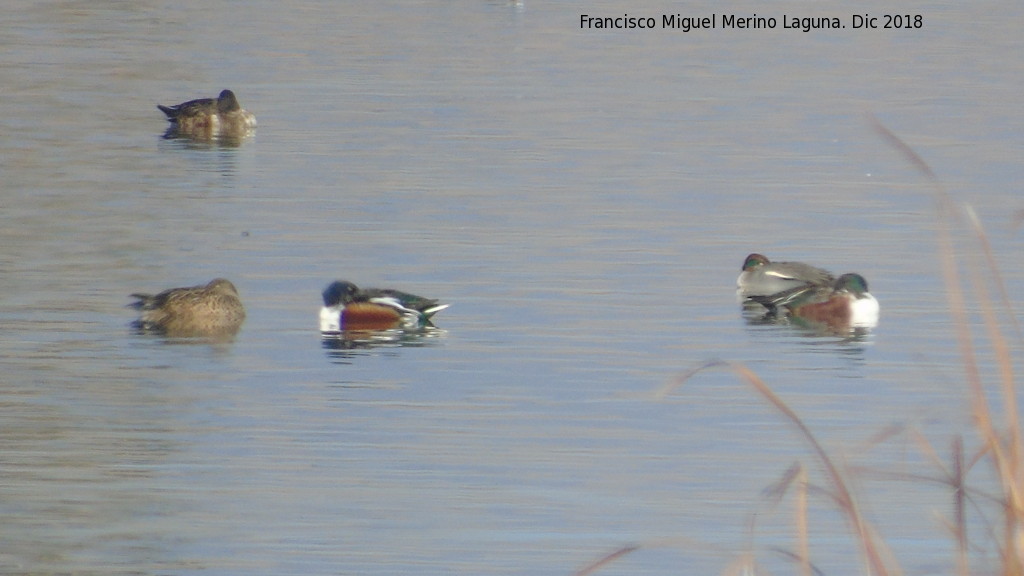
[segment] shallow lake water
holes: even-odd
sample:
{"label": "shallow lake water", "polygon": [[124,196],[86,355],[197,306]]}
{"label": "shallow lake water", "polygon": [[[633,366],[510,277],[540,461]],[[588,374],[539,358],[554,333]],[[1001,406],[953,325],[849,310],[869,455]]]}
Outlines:
{"label": "shallow lake water", "polygon": [[[1020,158],[1024,96],[1020,4],[911,3],[900,10],[925,17],[915,30],[580,30],[580,15],[683,13],[672,3],[524,2],[17,2],[6,9],[0,40],[0,155],[3,173],[0,273],[0,391],[0,572],[7,574],[568,574],[625,545],[646,546],[600,570],[602,574],[718,573],[749,548],[776,573],[793,569],[779,549],[794,549],[791,498],[775,506],[762,492],[799,460],[821,487],[827,483],[806,442],[733,371],[708,367],[659,400],[654,393],[712,359],[748,365],[802,417],[836,459],[853,468],[939,475],[908,432],[873,441],[893,425],[924,433],[944,457],[955,434],[977,446],[940,269],[935,188],[872,127],[872,116],[906,140],[932,166],[955,203],[971,203],[985,225],[1013,305],[1021,306]],[[882,307],[880,326],[855,339],[813,333],[743,315],[733,290],[742,260],[750,251],[863,274]],[[940,520],[951,515],[947,488],[868,473],[852,474],[868,511],[908,574],[951,573],[953,545]],[[316,331],[321,289],[336,278],[411,291],[452,303],[435,318],[438,330],[372,343],[324,342]],[[208,282],[219,275],[238,285],[249,316],[232,342],[181,341],[135,334],[129,294]],[[155,106],[215,95],[229,87],[260,122],[254,136],[234,143],[161,138],[167,123]],[[828,574],[861,567],[859,551],[842,518],[820,497],[812,508],[813,560]],[[838,2],[739,5],[734,12],[850,16]],[[964,272],[985,268],[973,236],[961,222],[952,228]],[[978,519],[979,565],[996,555]],[[991,353],[978,323],[984,375],[993,380]],[[886,5],[871,3],[856,10],[881,14]]]}

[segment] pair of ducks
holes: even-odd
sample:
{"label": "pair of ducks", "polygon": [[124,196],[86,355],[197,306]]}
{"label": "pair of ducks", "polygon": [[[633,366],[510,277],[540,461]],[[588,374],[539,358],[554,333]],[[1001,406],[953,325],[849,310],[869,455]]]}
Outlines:
{"label": "pair of ducks", "polygon": [[867,282],[860,274],[848,273],[835,278],[828,271],[799,262],[772,262],[765,256],[755,253],[747,256],[737,281],[738,292],[744,300],[756,302],[767,308],[770,314],[787,313],[792,316],[836,328],[869,328],[877,325],[879,314],[879,304],[868,290]]}
{"label": "pair of ducks", "polygon": [[[136,325],[142,331],[159,333],[171,336],[227,336],[235,334],[245,319],[245,310],[236,288],[229,280],[217,278],[205,285],[169,289],[154,295],[138,293],[130,295],[137,301],[130,305],[141,312]],[[321,333],[335,335],[345,331],[401,329],[415,329],[431,326],[431,316],[449,306],[435,300],[396,290],[371,288],[359,289],[354,283],[339,280],[331,283],[322,293],[324,303],[319,316]]]}

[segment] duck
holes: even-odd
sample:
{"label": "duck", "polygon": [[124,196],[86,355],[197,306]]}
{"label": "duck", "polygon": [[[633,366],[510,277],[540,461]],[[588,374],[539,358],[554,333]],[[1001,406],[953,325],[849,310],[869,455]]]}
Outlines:
{"label": "duck", "polygon": [[171,131],[182,135],[211,136],[219,134],[245,135],[257,126],[255,115],[241,107],[235,95],[231,90],[225,89],[215,98],[205,98],[192,100],[171,106],[156,105],[164,113],[172,124]]}
{"label": "duck", "polygon": [[216,278],[204,285],[168,289],[156,294],[135,293],[130,295],[137,300],[129,306],[141,311],[136,325],[143,332],[156,332],[172,336],[234,335],[244,321],[246,314],[238,292],[233,283],[223,278]]}
{"label": "duck", "polygon": [[436,300],[397,290],[373,288],[360,289],[353,283],[343,280],[337,280],[328,285],[322,293],[323,306],[320,312],[320,331],[325,334],[335,334],[349,330],[360,330],[415,329],[433,326],[431,319],[433,315],[449,306],[449,304],[441,304]]}
{"label": "duck", "polygon": [[797,287],[769,296],[753,296],[751,299],[765,306],[772,314],[781,310],[793,317],[835,328],[872,328],[877,325],[880,313],[880,306],[877,300],[869,291],[867,282],[864,277],[856,273],[846,273],[837,278],[831,286],[821,286],[809,284]]}
{"label": "duck", "polygon": [[741,298],[750,300],[754,297],[772,296],[793,289],[805,287],[828,287],[834,284],[835,278],[829,271],[800,262],[771,262],[764,254],[752,253],[746,257],[737,280],[737,291]]}

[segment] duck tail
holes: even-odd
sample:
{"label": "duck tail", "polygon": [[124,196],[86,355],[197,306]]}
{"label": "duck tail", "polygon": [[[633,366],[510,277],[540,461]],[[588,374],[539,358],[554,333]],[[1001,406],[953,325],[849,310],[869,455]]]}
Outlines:
{"label": "duck tail", "polygon": [[154,296],[149,294],[134,293],[129,296],[136,299],[136,301],[129,304],[127,306],[137,310],[147,309],[151,304]]}
{"label": "duck tail", "polygon": [[174,108],[169,107],[157,104],[158,109],[160,109],[167,116],[169,121],[173,121],[177,116],[178,111]]}
{"label": "duck tail", "polygon": [[425,319],[430,320],[434,314],[444,309],[448,308],[451,304],[442,304],[434,306],[424,309],[421,313]]}

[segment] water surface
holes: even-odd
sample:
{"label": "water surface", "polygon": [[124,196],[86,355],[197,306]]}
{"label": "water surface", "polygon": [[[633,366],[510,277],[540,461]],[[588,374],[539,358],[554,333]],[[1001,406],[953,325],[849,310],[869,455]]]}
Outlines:
{"label": "water surface", "polygon": [[[934,167],[956,201],[971,202],[987,225],[1013,302],[1019,306],[1021,232],[1012,226],[1019,201],[1022,70],[1019,5],[912,4],[901,9],[926,15],[926,28],[913,31],[588,31],[577,28],[580,13],[619,14],[624,4],[500,2],[182,4],[113,1],[26,3],[8,9],[0,39],[0,151],[4,174],[0,316],[4,380],[0,430],[0,571],[12,574],[565,574],[624,544],[669,540],[673,546],[637,552],[604,570],[609,574],[717,573],[751,544],[750,518],[758,514],[755,547],[792,546],[787,504],[774,509],[760,492],[799,459],[818,472],[799,436],[731,372],[707,369],[660,402],[651,393],[683,372],[716,358],[746,363],[787,400],[841,460],[891,469],[921,470],[917,447],[902,435],[873,447],[871,437],[894,423],[922,430],[944,451],[952,435],[969,431],[962,376],[937,266],[934,189],[870,128],[869,113],[903,136]],[[882,306],[881,326],[861,339],[844,339],[747,321],[735,300],[734,283],[745,254],[755,251],[865,275]],[[320,289],[335,278],[408,290],[453,303],[436,318],[440,332],[377,346],[325,347],[315,329]],[[217,275],[232,279],[248,307],[248,320],[231,343],[180,343],[132,333],[128,294],[206,282]],[[948,571],[950,541],[934,518],[950,508],[943,488],[863,478],[871,512],[909,574]],[[231,144],[162,139],[165,123],[155,105],[212,96],[229,87],[260,121],[254,138]],[[859,560],[842,520],[820,501],[815,511],[815,559],[827,573],[844,573]],[[631,14],[676,12],[679,6],[652,2],[628,6]],[[826,2],[814,12],[846,14],[849,9]],[[776,571],[790,569],[776,554],[762,553]],[[796,13],[807,5],[782,3],[768,9]],[[957,243],[973,251],[973,240],[958,226]]]}

